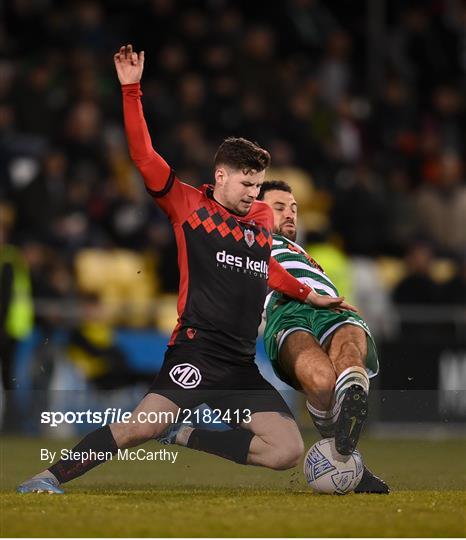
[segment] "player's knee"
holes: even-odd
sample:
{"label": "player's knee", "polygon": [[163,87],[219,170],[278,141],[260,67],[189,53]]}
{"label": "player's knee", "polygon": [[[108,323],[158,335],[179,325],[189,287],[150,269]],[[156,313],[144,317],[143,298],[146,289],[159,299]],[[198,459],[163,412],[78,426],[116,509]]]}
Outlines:
{"label": "player's knee", "polygon": [[327,393],[330,394],[333,392],[335,386],[336,378],[334,371],[329,369],[317,369],[313,371],[312,377],[313,385],[314,389],[323,394]]}
{"label": "player's knee", "polygon": [[310,375],[310,384],[307,390],[312,394],[313,398],[318,400],[321,404],[321,407],[326,408],[332,399],[335,386],[336,378],[334,371],[330,369],[315,369]]}
{"label": "player's knee", "polygon": [[286,443],[274,448],[270,456],[270,468],[277,470],[286,470],[297,466],[304,452],[304,444],[302,438],[299,436],[292,439],[287,439]]}
{"label": "player's knee", "polygon": [[364,352],[359,344],[353,341],[345,341],[341,346],[341,357],[347,359],[355,365],[359,365],[362,361],[364,357]]}
{"label": "player's knee", "polygon": [[339,356],[350,359],[357,364],[367,355],[367,337],[365,331],[360,327],[353,325],[345,325],[340,329],[340,333],[335,337],[338,337],[337,344],[339,347]]}

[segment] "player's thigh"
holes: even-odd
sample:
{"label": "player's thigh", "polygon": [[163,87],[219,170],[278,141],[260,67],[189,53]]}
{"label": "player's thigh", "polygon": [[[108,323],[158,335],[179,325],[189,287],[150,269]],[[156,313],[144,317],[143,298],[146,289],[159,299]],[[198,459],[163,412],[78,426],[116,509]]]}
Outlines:
{"label": "player's thigh", "polygon": [[138,417],[141,421],[145,418],[151,418],[155,421],[168,425],[174,422],[179,406],[171,400],[163,395],[151,392],[146,395],[136,407],[132,413],[132,418],[137,419]]}
{"label": "player's thigh", "polygon": [[115,438],[120,437],[126,439],[131,438],[144,440],[152,438],[157,436],[165,430],[167,426],[171,424],[175,421],[179,407],[174,402],[162,395],[154,393],[148,393],[136,407],[127,421],[123,423],[112,424],[111,429]]}
{"label": "player's thigh", "polygon": [[280,349],[279,356],[279,365],[294,384],[296,389],[307,391],[326,390],[324,389],[332,390],[334,386],[336,378],[335,371],[329,357],[312,334],[302,330],[297,330],[286,337]]}
{"label": "player's thigh", "polygon": [[327,340],[324,345],[329,357],[337,372],[341,372],[342,366],[339,365],[345,357],[351,360],[355,366],[365,367],[366,358],[368,353],[367,335],[363,328],[359,326],[347,323],[342,325],[335,330]]}

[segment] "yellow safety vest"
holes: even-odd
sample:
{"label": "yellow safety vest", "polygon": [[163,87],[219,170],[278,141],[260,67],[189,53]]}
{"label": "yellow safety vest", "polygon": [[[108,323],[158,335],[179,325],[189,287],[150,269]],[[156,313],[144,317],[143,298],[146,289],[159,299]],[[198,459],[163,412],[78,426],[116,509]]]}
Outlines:
{"label": "yellow safety vest", "polygon": [[5,329],[8,335],[16,339],[21,339],[25,337],[32,331],[34,314],[31,283],[27,266],[25,261],[19,250],[13,246],[9,245],[0,246],[0,267],[6,264],[11,264],[13,273],[12,289],[12,295],[6,318],[6,322]]}
{"label": "yellow safety vest", "polygon": [[329,243],[322,243],[318,244],[312,244],[307,246],[306,250],[324,269],[327,275],[330,276],[333,283],[336,287],[339,294],[343,296],[350,302],[352,297],[353,291],[351,276],[350,262],[347,256],[339,249],[335,246]]}

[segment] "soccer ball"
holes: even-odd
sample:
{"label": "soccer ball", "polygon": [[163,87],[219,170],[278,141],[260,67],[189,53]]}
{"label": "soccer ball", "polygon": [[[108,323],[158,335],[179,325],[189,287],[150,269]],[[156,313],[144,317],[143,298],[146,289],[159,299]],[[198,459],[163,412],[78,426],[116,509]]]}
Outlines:
{"label": "soccer ball", "polygon": [[333,438],[327,438],[319,441],[311,447],[306,455],[304,462],[304,474],[310,487],[317,492],[329,494],[345,494],[351,491],[357,486],[361,479],[363,474],[363,463],[361,455],[358,451],[354,451],[351,455],[342,455],[337,452]]}

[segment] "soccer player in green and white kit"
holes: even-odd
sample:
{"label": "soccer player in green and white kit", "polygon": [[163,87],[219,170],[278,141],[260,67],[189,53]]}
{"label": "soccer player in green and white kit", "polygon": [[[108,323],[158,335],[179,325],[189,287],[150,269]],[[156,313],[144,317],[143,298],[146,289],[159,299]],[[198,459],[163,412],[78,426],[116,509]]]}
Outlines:
{"label": "soccer player in green and white kit", "polygon": [[[265,348],[274,369],[280,379],[306,395],[308,412],[322,437],[334,437],[337,450],[342,454],[350,454],[355,450],[368,410],[369,379],[378,373],[378,361],[376,347],[366,322],[356,312],[344,310],[318,309],[295,301],[277,292],[271,292],[267,298],[265,310],[266,326],[264,334]],[[335,286],[316,261],[311,258],[302,247],[295,243],[296,237],[297,205],[289,185],[281,181],[265,181],[258,198],[271,205],[274,215],[274,230],[272,256],[292,275],[318,292],[335,297],[340,296]],[[354,492],[389,493],[388,486],[365,467],[363,478]]]}

